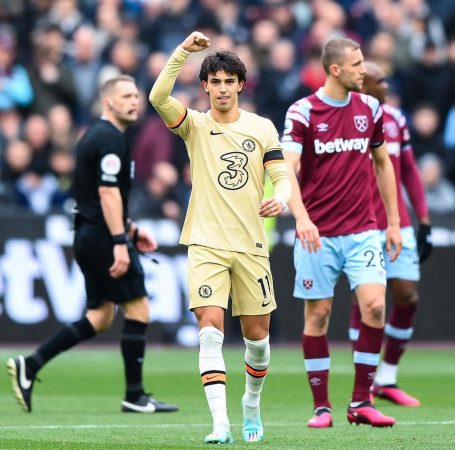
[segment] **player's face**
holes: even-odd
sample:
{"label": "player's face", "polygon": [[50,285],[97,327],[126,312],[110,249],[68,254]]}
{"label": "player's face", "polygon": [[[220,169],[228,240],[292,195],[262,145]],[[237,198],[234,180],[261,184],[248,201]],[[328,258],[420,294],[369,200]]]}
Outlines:
{"label": "player's face", "polygon": [[338,80],[341,85],[348,90],[357,91],[357,92],[361,90],[366,72],[363,55],[360,49],[347,48],[345,51],[346,55],[344,61],[339,67],[339,73]]}
{"label": "player's face", "polygon": [[371,74],[369,73],[365,80],[364,92],[378,99],[381,104],[385,102],[389,86],[385,75],[384,71],[379,69]]}
{"label": "player's face", "polygon": [[238,95],[241,91],[244,83],[239,81],[237,75],[232,75],[228,74],[223,71],[219,71],[215,74],[209,74],[207,82],[203,81],[202,85],[204,89],[209,95],[211,107],[221,112],[225,112],[230,111],[233,107],[238,105]]}
{"label": "player's face", "polygon": [[139,90],[133,82],[122,80],[117,83],[113,92],[110,96],[108,107],[118,121],[126,125],[127,125],[137,120],[139,108]]}

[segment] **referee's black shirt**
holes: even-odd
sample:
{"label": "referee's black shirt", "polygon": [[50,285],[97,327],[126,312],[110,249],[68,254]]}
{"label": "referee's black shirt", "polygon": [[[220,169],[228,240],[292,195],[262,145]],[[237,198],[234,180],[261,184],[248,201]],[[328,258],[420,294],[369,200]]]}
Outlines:
{"label": "referee's black shirt", "polygon": [[93,224],[106,225],[102,211],[98,190],[99,186],[119,187],[123,205],[123,218],[125,223],[128,216],[128,196],[131,186],[132,168],[130,151],[123,133],[107,120],[101,119],[90,126],[76,146],[76,166],[74,184],[75,195],[79,219]]}

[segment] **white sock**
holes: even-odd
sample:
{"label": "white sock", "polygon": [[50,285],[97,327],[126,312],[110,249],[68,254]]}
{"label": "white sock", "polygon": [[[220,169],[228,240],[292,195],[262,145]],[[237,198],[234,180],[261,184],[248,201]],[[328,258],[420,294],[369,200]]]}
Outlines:
{"label": "white sock", "polygon": [[381,386],[396,384],[397,383],[397,379],[398,365],[390,364],[383,361],[379,365],[374,381],[374,383]]}
{"label": "white sock", "polygon": [[199,357],[199,368],[209,408],[212,415],[213,423],[213,431],[216,433],[230,431],[230,424],[227,414],[225,381],[226,383],[226,372],[225,365],[222,353],[222,347],[224,338],[224,334],[216,328],[211,326],[201,328],[199,335],[200,348]]}
{"label": "white sock", "polygon": [[244,338],[246,349],[245,353],[246,373],[246,378],[245,393],[243,397],[244,414],[249,420],[256,421],[259,412],[260,397],[268,367],[270,362],[270,351],[269,336],[261,340],[254,341]]}

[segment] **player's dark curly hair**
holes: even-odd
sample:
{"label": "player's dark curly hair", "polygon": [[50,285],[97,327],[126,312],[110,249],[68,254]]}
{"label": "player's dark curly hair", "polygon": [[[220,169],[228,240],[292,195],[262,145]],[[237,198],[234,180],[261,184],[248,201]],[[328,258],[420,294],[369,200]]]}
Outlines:
{"label": "player's dark curly hair", "polygon": [[244,64],[235,53],[225,50],[220,50],[213,54],[207,56],[202,62],[199,75],[199,79],[202,81],[208,81],[208,74],[214,75],[219,71],[223,71],[227,74],[232,75],[237,75],[239,82],[246,82],[246,69]]}

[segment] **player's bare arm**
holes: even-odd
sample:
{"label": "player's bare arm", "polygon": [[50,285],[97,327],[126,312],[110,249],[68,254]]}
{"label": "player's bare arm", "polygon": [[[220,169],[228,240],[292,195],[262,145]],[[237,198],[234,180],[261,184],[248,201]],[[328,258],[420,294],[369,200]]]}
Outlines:
{"label": "player's bare arm", "polygon": [[[117,236],[125,233],[125,230],[123,222],[123,209],[120,191],[117,187],[112,187],[100,186],[98,190],[104,218],[110,232],[112,236]],[[118,244],[114,245],[113,250],[114,262],[109,269],[110,275],[114,278],[118,278],[127,272],[130,262],[127,245],[126,244]]]}
{"label": "player's bare arm", "polygon": [[400,229],[400,221],[397,202],[397,192],[396,183],[393,166],[390,160],[386,144],[384,143],[379,147],[374,149],[372,152],[373,161],[375,166],[375,172],[378,188],[382,198],[386,212],[388,221],[388,226],[386,232],[386,248],[392,262],[396,260],[400,253],[402,248],[402,241]]}
{"label": "player's bare arm", "polygon": [[318,229],[315,224],[311,221],[302,200],[298,181],[296,176],[296,172],[300,163],[300,154],[293,152],[289,152],[285,151],[284,154],[288,170],[289,177],[291,184],[291,198],[288,204],[290,210],[296,221],[296,233],[302,244],[302,247],[310,253],[318,251],[321,246],[321,243]]}

